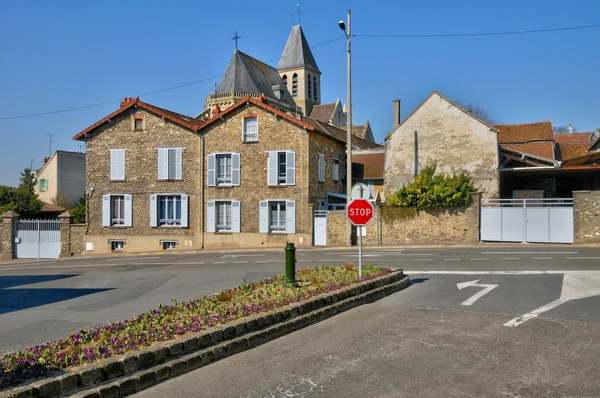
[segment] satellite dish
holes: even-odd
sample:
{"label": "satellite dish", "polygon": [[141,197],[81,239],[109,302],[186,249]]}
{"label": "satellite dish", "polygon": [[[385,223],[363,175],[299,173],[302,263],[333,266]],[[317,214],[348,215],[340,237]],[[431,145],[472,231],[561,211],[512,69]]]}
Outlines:
{"label": "satellite dish", "polygon": [[369,187],[365,184],[361,183],[358,183],[353,186],[351,190],[351,198],[354,199],[370,199],[371,195]]}

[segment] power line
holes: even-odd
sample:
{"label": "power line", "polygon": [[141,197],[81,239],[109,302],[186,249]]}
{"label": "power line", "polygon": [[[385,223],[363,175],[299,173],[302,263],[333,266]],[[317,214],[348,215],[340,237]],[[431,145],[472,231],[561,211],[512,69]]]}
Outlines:
{"label": "power line", "polygon": [[600,27],[599,23],[594,25],[589,25],[544,29],[533,30],[515,31],[493,32],[464,33],[450,34],[354,34],[351,36],[360,37],[383,38],[433,38],[456,37],[466,37],[489,36],[515,35],[553,32],[596,28]]}

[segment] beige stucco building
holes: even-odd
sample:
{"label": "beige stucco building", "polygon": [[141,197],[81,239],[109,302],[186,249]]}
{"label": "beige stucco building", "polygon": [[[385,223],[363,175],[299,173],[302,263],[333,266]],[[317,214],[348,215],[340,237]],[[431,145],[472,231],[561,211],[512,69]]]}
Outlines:
{"label": "beige stucco building", "polygon": [[482,191],[484,197],[495,198],[499,197],[499,178],[498,174],[499,156],[497,129],[466,110],[436,91],[434,91],[401,123],[386,137],[385,174],[385,192],[389,195],[405,185],[411,183],[419,172],[431,162],[437,162],[437,171],[451,174],[465,172],[472,176],[475,186]]}
{"label": "beige stucco building", "polygon": [[57,197],[61,196],[61,205],[66,206],[78,200],[78,198],[84,194],[85,188],[85,162],[86,156],[84,153],[63,151],[55,151],[52,157],[44,159],[44,163],[41,169],[37,171],[34,191],[43,202],[53,204],[57,204]]}

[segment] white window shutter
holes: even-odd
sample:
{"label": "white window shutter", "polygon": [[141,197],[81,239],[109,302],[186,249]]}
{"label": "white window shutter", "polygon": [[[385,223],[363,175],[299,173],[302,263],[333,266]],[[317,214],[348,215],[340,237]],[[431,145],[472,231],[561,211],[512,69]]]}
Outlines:
{"label": "white window shutter", "polygon": [[289,151],[286,154],[286,184],[289,185],[295,185],[295,152]]}
{"label": "white window shutter", "polygon": [[232,201],[231,208],[231,232],[235,233],[239,233],[241,231],[240,226],[240,218],[241,214],[240,201]]}
{"label": "white window shutter", "polygon": [[238,153],[232,153],[232,185],[235,186],[240,186],[240,154]]}
{"label": "white window shutter", "polygon": [[110,195],[103,195],[102,216],[102,226],[106,227],[111,226],[111,213],[110,209],[111,205],[110,200],[111,199]]}
{"label": "white window shutter", "polygon": [[48,179],[46,179],[48,178],[44,179],[44,191],[47,191],[48,189]]}
{"label": "white window shutter", "polygon": [[117,162],[117,150],[110,150],[110,180],[117,180],[118,171],[117,168],[118,167]]}
{"label": "white window shutter", "polygon": [[167,169],[168,167],[168,179],[173,180],[177,179],[177,170],[176,166],[177,158],[177,149],[170,148],[166,150],[168,154],[167,156],[168,160],[167,159],[168,164]]}
{"label": "white window shutter", "polygon": [[132,225],[132,195],[127,194],[129,195],[124,195],[124,201],[125,209],[124,214],[125,218],[124,222],[124,226],[129,227],[133,226]]}
{"label": "white window shutter", "polygon": [[176,155],[175,162],[175,179],[182,179],[182,157],[183,149],[179,148],[175,150]]}
{"label": "white window shutter", "polygon": [[319,182],[324,182],[325,180],[325,155],[320,153],[319,154],[319,159],[318,172],[318,176]]}
{"label": "white window shutter", "polygon": [[157,195],[153,193],[150,197],[150,226],[153,227],[157,227],[158,223],[157,222],[158,215],[157,200]]}
{"label": "white window shutter", "polygon": [[159,148],[158,151],[158,179],[160,180],[164,180],[168,179],[168,149],[164,148]]}
{"label": "white window shutter", "polygon": [[207,160],[207,185],[210,186],[215,186],[216,184],[216,172],[215,168],[216,156],[213,154],[209,154]]}
{"label": "white window shutter", "polygon": [[269,205],[268,201],[264,200],[259,202],[259,233],[268,233],[269,231]]}
{"label": "white window shutter", "polygon": [[215,201],[208,201],[207,204],[207,212],[206,227],[206,231],[214,233],[216,229],[215,205]]}
{"label": "white window shutter", "polygon": [[295,201],[287,201],[286,204],[286,232],[289,233],[295,233],[296,227],[295,229],[296,214]]}
{"label": "white window shutter", "polygon": [[188,208],[189,208],[188,203],[188,195],[182,193],[181,198],[181,226],[184,227],[188,227],[188,213],[189,215]]}
{"label": "white window shutter", "polygon": [[124,180],[125,178],[125,154],[126,150],[122,149],[118,151],[118,170],[117,175],[119,179]]}
{"label": "white window shutter", "polygon": [[278,159],[277,152],[271,151],[269,152],[268,165],[268,185],[278,185]]}

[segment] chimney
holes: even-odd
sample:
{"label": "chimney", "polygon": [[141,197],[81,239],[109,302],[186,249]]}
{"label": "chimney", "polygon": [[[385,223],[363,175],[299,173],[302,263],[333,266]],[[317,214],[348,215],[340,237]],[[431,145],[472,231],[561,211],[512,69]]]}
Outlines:
{"label": "chimney", "polygon": [[42,166],[45,165],[46,165],[46,164],[49,160],[49,158],[48,157],[44,157],[42,162]]}
{"label": "chimney", "polygon": [[394,125],[393,127],[394,129],[400,125],[400,102],[402,102],[398,99],[396,99],[392,102],[394,103],[393,108]]}
{"label": "chimney", "polygon": [[569,124],[569,134],[572,134],[573,132],[573,128],[572,124]]}

